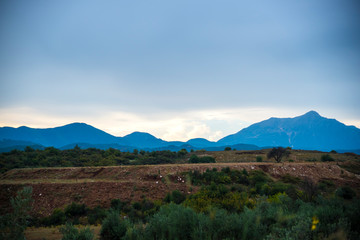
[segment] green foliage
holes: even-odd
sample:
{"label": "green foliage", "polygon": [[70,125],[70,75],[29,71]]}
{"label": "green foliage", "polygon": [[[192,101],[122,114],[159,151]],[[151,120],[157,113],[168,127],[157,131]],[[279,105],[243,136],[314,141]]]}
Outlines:
{"label": "green foliage", "polygon": [[329,154],[325,154],[321,156],[321,160],[322,162],[326,162],[335,161]]}
{"label": "green foliage", "polygon": [[31,197],[32,193],[32,187],[24,187],[23,189],[18,191],[16,197],[10,199],[12,211],[11,213],[0,216],[0,237],[3,239],[19,240],[25,239],[24,232],[28,224],[29,213],[31,209],[31,205],[33,201]]}
{"label": "green foliage", "polygon": [[231,149],[231,147],[225,147],[224,151],[230,151]]}
{"label": "green foliage", "polygon": [[179,204],[183,202],[186,198],[185,194],[184,194],[178,190],[175,190],[170,193],[168,193],[164,199],[164,203],[165,202],[169,203],[172,202],[176,204]]}
{"label": "green foliage", "polygon": [[198,192],[189,196],[184,202],[184,205],[192,208],[199,212],[207,212],[210,207],[222,208],[232,212],[238,212],[243,210],[244,206],[251,207],[253,206],[254,202],[250,200],[245,192],[240,193],[238,192],[230,192],[228,188],[221,184],[219,185],[213,183],[209,186],[204,187]]}
{"label": "green foliage", "polygon": [[262,156],[257,156],[256,158],[256,162],[262,162],[263,160]]}
{"label": "green foliage", "polygon": [[248,174],[246,171],[231,170],[227,167],[228,168],[223,168],[219,173],[216,168],[212,170],[208,169],[203,173],[201,173],[197,170],[188,172],[188,174],[191,180],[192,184],[197,185],[216,183],[217,184],[228,184],[235,183],[249,185]]}
{"label": "green foliage", "polygon": [[101,223],[103,219],[107,216],[107,211],[103,208],[99,206],[97,206],[92,209],[90,209],[87,211],[88,223],[92,225],[99,224]]}
{"label": "green foliage", "polygon": [[335,187],[335,183],[334,185],[333,181],[325,179],[323,179],[318,182],[318,186],[319,190],[323,191],[327,191],[334,188]]}
{"label": "green foliage", "polygon": [[73,203],[67,206],[64,211],[66,216],[70,218],[78,218],[78,217],[86,215],[86,208],[85,204],[78,204],[74,202]]}
{"label": "green foliage", "polygon": [[112,199],[111,202],[111,208],[116,209],[114,210],[122,211],[122,210],[126,204],[126,202],[124,202],[119,199]]}
{"label": "green foliage", "polygon": [[[13,168],[40,167],[72,167],[95,166],[102,166],[135,164],[154,164],[173,163],[184,162],[187,157],[187,152],[184,148],[178,152],[173,152],[168,150],[160,151],[146,152],[142,150],[140,152],[136,149],[132,152],[124,152],[111,148],[107,150],[102,150],[93,148],[81,149],[76,145],[75,148],[66,150],[61,150],[51,147],[46,148],[43,150],[35,150],[29,147],[23,151],[15,150],[0,154],[0,173],[2,173]],[[213,160],[205,158],[200,160],[208,162]]]}
{"label": "green foliage", "polygon": [[250,184],[253,186],[260,185],[262,185],[268,182],[269,182],[273,181],[271,179],[264,171],[260,170],[254,170],[250,172],[249,177]]}
{"label": "green foliage", "polygon": [[356,193],[351,187],[347,186],[343,186],[345,187],[341,187],[336,190],[336,194],[337,196],[342,198],[345,199],[349,199],[347,200],[353,199],[356,195]]}
{"label": "green foliage", "polygon": [[66,221],[66,216],[64,212],[60,209],[56,208],[53,212],[49,217],[46,217],[42,219],[41,223],[46,226],[52,226],[61,225],[65,223]]}
{"label": "green foliage", "polygon": [[215,158],[214,158],[210,156],[206,156],[200,157],[194,154],[190,156],[189,163],[215,163]]}
{"label": "green foliage", "polygon": [[114,210],[110,210],[107,216],[102,223],[102,225],[100,233],[100,239],[105,240],[120,240],[125,236],[127,229],[127,223],[123,220],[120,219],[120,217],[119,212],[118,212]]}
{"label": "green foliage", "polygon": [[309,202],[314,201],[316,197],[318,194],[318,187],[316,183],[309,178],[305,178],[305,179],[302,183],[302,189],[303,193],[301,197],[304,201]]}
{"label": "green foliage", "polygon": [[192,209],[181,206],[181,205],[170,204],[164,206],[160,208],[159,212],[154,215],[150,220],[146,228],[146,233],[147,239],[166,239],[170,240],[175,239],[179,240],[182,239],[192,239],[192,235],[194,231],[194,227],[197,225],[198,219],[197,215]]}
{"label": "green foliage", "polygon": [[79,230],[72,225],[71,223],[67,223],[66,225],[60,228],[60,231],[63,235],[62,240],[93,240],[94,238],[94,234],[90,229],[89,227]]}
{"label": "green foliage", "polygon": [[295,184],[299,184],[301,181],[301,179],[292,175],[288,174],[283,175],[281,177],[281,181],[285,183]]}

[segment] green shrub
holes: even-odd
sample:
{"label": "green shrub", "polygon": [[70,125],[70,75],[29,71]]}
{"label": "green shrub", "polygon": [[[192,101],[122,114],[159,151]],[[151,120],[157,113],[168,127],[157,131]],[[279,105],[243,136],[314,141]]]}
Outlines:
{"label": "green shrub", "polygon": [[256,158],[256,162],[262,162],[263,160],[262,156],[257,156]]}
{"label": "green shrub", "polygon": [[88,219],[88,223],[92,225],[101,223],[102,221],[106,216],[107,215],[107,211],[103,208],[99,206],[94,207],[96,208],[90,209],[89,208],[88,213],[87,215]]}
{"label": "green shrub", "polygon": [[272,181],[270,177],[264,172],[261,170],[254,170],[250,172],[249,177],[250,182],[252,186],[255,186],[257,184],[264,184]]}
{"label": "green shrub", "polygon": [[120,240],[125,236],[127,229],[127,225],[125,221],[120,219],[119,213],[118,212],[114,210],[110,210],[107,216],[102,223],[102,226],[100,232],[100,238],[103,240]]}
{"label": "green shrub", "polygon": [[345,187],[341,187],[336,190],[336,195],[342,198],[347,199],[352,199],[356,196],[356,192],[351,188],[347,186],[343,186]]}
{"label": "green shrub", "polygon": [[176,204],[179,204],[183,202],[186,198],[185,194],[184,194],[178,190],[174,190],[173,192],[167,194],[165,198],[164,197],[164,201],[168,203],[172,202]]}
{"label": "green shrub", "polygon": [[0,239],[9,239],[13,240],[24,239],[24,232],[28,224],[29,215],[31,208],[31,204],[34,200],[31,198],[32,192],[32,187],[24,187],[23,189],[18,191],[16,197],[10,199],[10,202],[12,210],[11,212],[0,217]]}
{"label": "green shrub", "polygon": [[329,154],[326,154],[321,156],[321,160],[322,162],[326,162],[335,161]]}
{"label": "green shrub", "polygon": [[122,211],[123,208],[126,204],[126,202],[124,202],[119,199],[112,199],[111,202],[111,208],[116,209],[114,210]]}
{"label": "green shrub", "polygon": [[78,217],[86,215],[86,208],[85,204],[78,204],[74,202],[73,203],[67,206],[64,211],[66,216],[70,218],[78,218]]}
{"label": "green shrub", "polygon": [[231,149],[231,147],[225,147],[224,151],[230,151]]}
{"label": "green shrub", "polygon": [[215,158],[211,157],[212,156],[207,156],[199,157],[196,155],[194,154],[190,156],[189,163],[215,163]]}
{"label": "green shrub", "polygon": [[323,180],[320,180],[318,184],[318,188],[323,191],[327,191],[330,188],[332,188],[336,185],[333,182],[333,181],[325,179],[321,179]]}
{"label": "green shrub", "polygon": [[49,217],[46,217],[42,219],[42,224],[46,226],[55,226],[64,224],[66,221],[66,216],[64,212],[60,209],[56,208],[53,212]]}
{"label": "green shrub", "polygon": [[65,226],[61,227],[59,231],[63,234],[62,240],[90,240],[94,239],[94,234],[90,229],[89,227],[79,230],[72,225],[71,223],[67,223]]}
{"label": "green shrub", "polygon": [[281,176],[281,181],[285,183],[296,184],[300,183],[301,181],[301,179],[297,177],[293,176],[289,174],[286,174]]}
{"label": "green shrub", "polygon": [[198,215],[190,208],[185,207],[180,205],[176,205],[171,203],[171,204],[163,206],[160,208],[159,212],[154,215],[153,216],[146,227],[146,239],[166,239],[170,240],[191,239],[194,232],[194,229],[198,222]]}

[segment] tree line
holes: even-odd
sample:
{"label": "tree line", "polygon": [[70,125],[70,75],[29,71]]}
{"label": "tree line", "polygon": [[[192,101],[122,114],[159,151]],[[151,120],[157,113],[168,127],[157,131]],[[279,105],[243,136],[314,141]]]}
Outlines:
{"label": "tree line", "polygon": [[24,151],[16,150],[0,154],[0,174],[14,168],[26,168],[49,167],[73,167],[96,166],[138,165],[157,164],[183,163],[210,162],[215,162],[215,159],[211,157],[199,157],[190,153],[184,149],[174,152],[169,150],[157,151],[151,151],[138,150],[136,149],[131,152],[123,152],[119,150],[111,148],[104,150],[94,148],[80,149],[77,145],[72,149],[64,150],[60,150],[53,147],[49,147],[42,150],[36,150],[30,147],[26,147]]}

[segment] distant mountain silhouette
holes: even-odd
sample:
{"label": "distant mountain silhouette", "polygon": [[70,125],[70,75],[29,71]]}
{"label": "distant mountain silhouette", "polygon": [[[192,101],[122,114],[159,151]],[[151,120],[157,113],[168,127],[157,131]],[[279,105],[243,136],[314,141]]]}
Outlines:
{"label": "distant mountain silhouette", "polygon": [[38,129],[26,127],[22,127],[16,128],[6,127],[0,128],[0,139],[7,139],[33,142],[44,146],[48,146],[61,147],[68,144],[79,142],[84,142],[92,144],[98,144],[115,143],[117,142],[117,138],[107,133],[84,123],[74,123],[59,127],[43,129]]}
{"label": "distant mountain silhouette", "polygon": [[119,143],[124,145],[137,147],[138,148],[155,148],[160,147],[167,146],[170,144],[169,143],[161,139],[157,138],[152,135],[148,133],[140,132],[134,132],[121,138],[119,138]]}
{"label": "distant mountain silhouette", "polygon": [[193,138],[195,139],[191,139],[186,142],[186,143],[195,147],[212,147],[216,145],[216,143],[214,142],[210,142],[209,140],[202,138]]}
{"label": "distant mountain silhouette", "polygon": [[8,152],[15,149],[19,150],[23,150],[28,146],[34,149],[44,149],[44,147],[43,146],[32,142],[26,141],[21,141],[6,139],[2,140],[0,140],[0,152]]}
{"label": "distant mountain silhouette", "polygon": [[119,149],[123,151],[131,151],[134,149],[143,149],[148,151],[159,150],[179,150],[183,148],[188,150],[193,149],[203,149],[216,151],[221,150],[228,146],[234,149],[241,150],[253,150],[266,147],[278,146],[291,147],[297,149],[330,151],[340,149],[343,151],[360,149],[360,129],[353,126],[347,126],[334,119],[329,119],[322,117],[315,111],[311,111],[301,116],[293,118],[272,118],[252,125],[234,134],[225,137],[216,142],[212,142],[202,138],[197,138],[191,139],[186,142],[176,141],[172,141],[168,142],[155,137],[149,133],[137,132],[132,133],[123,137],[116,137],[84,123],[74,123],[59,127],[43,129],[38,129],[26,127],[13,128],[9,127],[0,127],[0,150],[23,149],[28,145],[38,148],[51,146],[62,149],[72,148],[77,144],[83,148],[95,147],[97,148],[106,149],[110,147]]}
{"label": "distant mountain silhouette", "polygon": [[272,118],[252,125],[243,129],[237,133],[230,135],[219,140],[218,144],[226,145],[227,144],[232,145],[238,143],[254,144],[258,146],[289,146],[296,149],[317,150],[329,151],[333,149],[360,149],[360,129],[353,126],[347,126],[333,119],[324,118],[314,111],[311,111],[299,117],[291,118]]}

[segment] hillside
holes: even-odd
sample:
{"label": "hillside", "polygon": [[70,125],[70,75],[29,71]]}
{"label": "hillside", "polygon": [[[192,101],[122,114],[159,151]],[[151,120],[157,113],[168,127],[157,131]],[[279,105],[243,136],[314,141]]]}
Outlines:
{"label": "hillside", "polygon": [[51,213],[53,209],[61,207],[74,201],[79,201],[84,203],[88,206],[94,207],[100,205],[109,207],[111,199],[121,199],[124,201],[139,201],[144,197],[153,200],[159,200],[164,198],[166,193],[177,189],[187,194],[198,191],[199,187],[193,186],[187,180],[185,172],[193,170],[203,172],[207,169],[211,169],[216,168],[220,170],[226,167],[236,170],[246,169],[249,171],[260,169],[276,179],[286,174],[303,179],[307,177],[316,182],[322,179],[326,179],[335,182],[337,186],[346,185],[350,186],[359,191],[359,177],[341,168],[335,163],[286,163],[282,164],[270,163],[229,163],[195,164],[139,166],[103,167],[68,168],[22,169],[15,169],[1,175],[0,192],[4,193],[0,197],[0,203],[2,206],[7,205],[10,197],[19,189],[24,185],[29,185],[33,187],[33,196],[36,203],[33,211],[39,213],[40,209],[43,215],[47,215]]}

